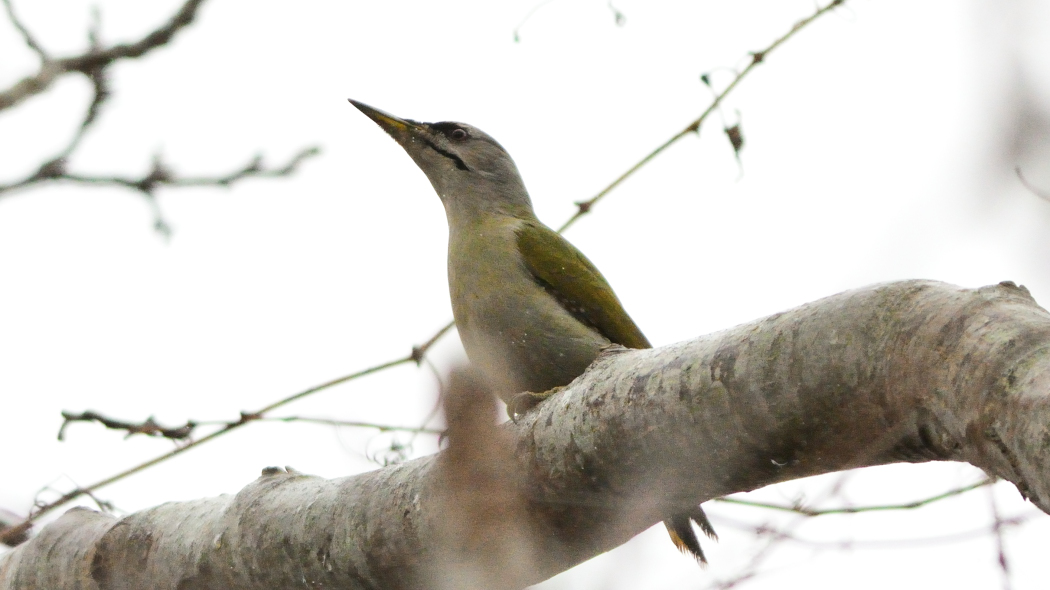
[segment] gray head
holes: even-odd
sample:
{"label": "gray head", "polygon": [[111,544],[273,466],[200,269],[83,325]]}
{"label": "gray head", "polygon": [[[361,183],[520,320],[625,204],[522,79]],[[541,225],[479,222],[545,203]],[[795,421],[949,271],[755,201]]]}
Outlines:
{"label": "gray head", "polygon": [[468,124],[453,122],[423,123],[396,117],[350,98],[351,103],[375,122],[400,144],[426,175],[441,199],[451,220],[453,215],[473,216],[482,213],[498,213],[519,217],[534,217],[531,202],[515,164],[503,147],[487,134]]}

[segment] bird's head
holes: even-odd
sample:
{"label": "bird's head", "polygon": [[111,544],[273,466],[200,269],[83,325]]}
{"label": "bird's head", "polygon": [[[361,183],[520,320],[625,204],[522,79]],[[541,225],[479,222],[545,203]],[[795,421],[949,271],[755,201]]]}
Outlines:
{"label": "bird's head", "polygon": [[489,135],[470,125],[456,122],[423,123],[397,117],[350,98],[351,103],[381,127],[404,148],[428,178],[449,212],[476,213],[499,212],[516,216],[533,214],[531,203],[514,161],[502,146]]}

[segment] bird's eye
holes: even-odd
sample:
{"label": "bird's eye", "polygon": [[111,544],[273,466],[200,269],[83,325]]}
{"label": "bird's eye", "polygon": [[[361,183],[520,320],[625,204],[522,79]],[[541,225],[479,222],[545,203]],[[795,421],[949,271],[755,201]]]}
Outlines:
{"label": "bird's eye", "polygon": [[449,136],[452,140],[460,141],[464,140],[468,137],[468,133],[463,129],[457,128],[452,130]]}

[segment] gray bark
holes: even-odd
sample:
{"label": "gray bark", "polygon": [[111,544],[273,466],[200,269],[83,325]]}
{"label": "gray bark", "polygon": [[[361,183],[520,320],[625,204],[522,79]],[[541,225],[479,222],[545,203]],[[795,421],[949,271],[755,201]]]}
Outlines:
{"label": "gray bark", "polygon": [[[725,331],[653,350],[609,350],[581,377],[516,423],[486,430],[484,419],[453,433],[449,449],[437,455],[334,481],[273,469],[235,495],[160,506],[120,519],[82,509],[72,510],[0,560],[0,589],[29,588],[429,588],[473,585],[448,573],[482,557],[508,589],[542,580],[620,544],[678,509],[716,497],[815,474],[894,462],[965,461],[1009,481],[1045,513],[1050,509],[1050,317],[1023,288],[1008,283],[972,290],[927,281],[907,281],[851,291]],[[493,409],[474,399],[470,406],[487,418]]]}

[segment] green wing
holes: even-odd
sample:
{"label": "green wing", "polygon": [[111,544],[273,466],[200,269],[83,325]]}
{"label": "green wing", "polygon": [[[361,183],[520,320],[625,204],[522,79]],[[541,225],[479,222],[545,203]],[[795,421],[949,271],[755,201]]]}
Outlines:
{"label": "green wing", "polygon": [[517,232],[517,246],[527,268],[533,275],[538,283],[550,292],[566,310],[579,320],[595,329],[610,341],[629,348],[652,348],[649,342],[627,313],[606,280],[597,269],[583,254],[556,232],[536,221],[523,221]]}

